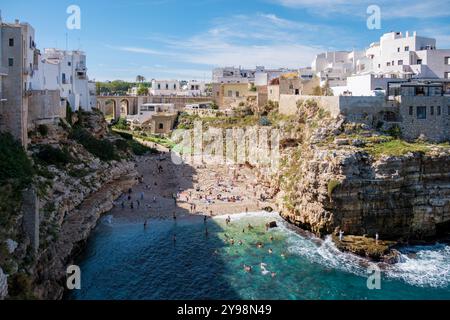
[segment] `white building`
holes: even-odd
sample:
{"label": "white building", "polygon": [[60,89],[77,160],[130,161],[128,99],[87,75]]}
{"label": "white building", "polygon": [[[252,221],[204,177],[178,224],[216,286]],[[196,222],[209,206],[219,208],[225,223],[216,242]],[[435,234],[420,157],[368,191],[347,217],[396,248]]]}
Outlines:
{"label": "white building", "polygon": [[181,91],[180,81],[176,80],[157,80],[153,79],[151,83],[150,95],[175,96]]}
{"label": "white building", "polygon": [[191,80],[183,87],[183,91],[186,92],[187,95],[192,97],[197,96],[202,96],[206,95],[207,86],[206,82],[201,81]]}
{"label": "white building", "polygon": [[380,77],[397,78],[431,78],[450,79],[450,49],[437,49],[436,39],[418,36],[416,32],[412,33],[406,32],[405,36],[400,32],[385,33],[380,39],[380,42],[371,44],[367,50],[365,57],[358,62],[356,71],[358,74],[373,73]]}
{"label": "white building", "polygon": [[128,123],[135,125],[140,125],[150,120],[154,116],[158,114],[165,113],[169,113],[171,114],[176,113],[174,104],[152,103],[146,103],[139,106],[138,115],[128,115],[126,119]]}
{"label": "white building", "polygon": [[303,68],[299,68],[298,73],[300,79],[306,81],[313,79],[314,75],[314,73],[311,67],[305,67]]}
{"label": "white building", "polygon": [[412,33],[406,32],[405,36],[400,32],[391,32],[383,35],[378,43],[372,43],[368,49],[362,52],[350,52],[344,51],[323,53],[317,56],[312,65],[313,72],[321,78],[321,86],[328,82],[335,95],[348,94],[366,96],[370,96],[387,89],[388,78],[391,82],[397,79],[450,79],[450,49],[437,49],[436,40],[432,38],[418,36],[416,32]]}
{"label": "white building", "polygon": [[312,71],[316,76],[320,78],[321,87],[327,83],[330,87],[339,86],[345,86],[347,77],[353,74],[356,69],[356,65],[357,61],[365,56],[365,52],[361,51],[336,51],[332,52],[328,52],[317,55],[312,64]]}
{"label": "white building", "polygon": [[296,73],[298,72],[295,70],[282,68],[280,69],[266,69],[263,67],[257,67],[260,68],[255,71],[255,77],[254,82],[255,86],[267,86],[273,80],[285,74]]}
{"label": "white building", "polygon": [[[61,98],[66,100],[74,111],[81,109],[89,111],[95,106],[95,100],[93,101],[92,87],[90,90],[89,80],[87,75],[86,60],[86,55],[81,51],[67,51],[66,50],[53,49],[45,49],[43,57],[44,61],[42,62],[43,68],[43,79],[40,80],[43,87],[42,89],[50,89],[51,86],[54,86],[54,80],[55,76],[61,94]],[[57,66],[57,71],[54,67]]]}
{"label": "white building", "polygon": [[249,82],[248,75],[249,72],[240,68],[232,67],[225,67],[223,68],[217,68],[213,70],[212,79],[212,83],[247,83]]}

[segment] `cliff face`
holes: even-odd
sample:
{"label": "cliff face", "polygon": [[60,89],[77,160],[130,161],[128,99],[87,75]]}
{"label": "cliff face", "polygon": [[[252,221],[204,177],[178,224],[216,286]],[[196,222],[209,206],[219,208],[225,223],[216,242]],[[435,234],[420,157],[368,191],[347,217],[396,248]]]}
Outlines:
{"label": "cliff face", "polygon": [[[394,157],[384,157],[378,160],[373,159],[365,153],[360,151],[348,152],[316,150],[312,152],[314,157],[306,162],[299,169],[303,177],[296,182],[297,186],[294,198],[294,209],[283,205],[282,216],[320,235],[334,233],[338,227],[347,234],[373,236],[378,232],[384,239],[421,239],[427,237],[436,237],[445,235],[450,229],[450,152],[437,152],[433,154],[410,153],[404,156]],[[287,195],[282,191],[279,196]]]}
{"label": "cliff face", "polygon": [[433,145],[422,142],[409,143],[377,132],[369,126],[348,122],[343,119],[318,118],[319,112],[310,106],[301,106],[298,113],[306,116],[298,116],[294,121],[304,122],[295,138],[297,145],[284,148],[279,178],[280,191],[276,197],[282,216],[299,226],[322,236],[343,230],[345,234],[374,236],[377,232],[382,239],[402,240],[432,238],[447,235],[450,230],[450,149],[448,145]]}
{"label": "cliff face", "polygon": [[[82,117],[82,123],[78,122],[77,128],[86,132],[83,136],[89,139],[88,143],[76,137],[71,137],[72,130],[66,123],[50,126],[45,130],[46,135],[35,133],[27,155],[33,160],[36,174],[33,178],[33,187],[39,196],[39,202],[36,204],[39,218],[33,222],[40,227],[32,229],[33,235],[28,234],[22,227],[25,223],[25,216],[30,217],[25,208],[12,215],[8,227],[0,225],[0,235],[8,240],[3,245],[0,241],[0,272],[0,297],[27,299],[57,299],[62,297],[67,266],[71,264],[74,255],[88,237],[101,215],[112,208],[114,200],[136,183],[137,172],[129,149],[114,147],[125,141],[117,141],[120,137],[110,134],[102,116],[96,113],[84,114],[73,118]],[[112,150],[112,158],[108,160],[101,160],[87,149],[101,156]],[[33,239],[38,239],[38,248],[34,247]]]}

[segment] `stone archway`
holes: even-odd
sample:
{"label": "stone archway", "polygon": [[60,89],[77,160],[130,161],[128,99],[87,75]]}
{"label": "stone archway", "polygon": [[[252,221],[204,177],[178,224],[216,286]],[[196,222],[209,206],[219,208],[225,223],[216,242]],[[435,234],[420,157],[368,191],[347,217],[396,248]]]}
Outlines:
{"label": "stone archway", "polygon": [[125,117],[129,115],[130,115],[130,103],[128,99],[121,99],[120,102],[120,113],[121,117]]}

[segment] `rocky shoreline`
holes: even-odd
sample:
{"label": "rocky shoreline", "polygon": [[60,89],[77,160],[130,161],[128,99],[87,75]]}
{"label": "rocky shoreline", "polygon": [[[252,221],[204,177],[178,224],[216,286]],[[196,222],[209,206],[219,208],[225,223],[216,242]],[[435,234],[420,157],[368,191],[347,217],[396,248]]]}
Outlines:
{"label": "rocky shoreline", "polygon": [[136,174],[132,173],[126,173],[126,174],[104,185],[96,192],[86,198],[78,208],[70,212],[65,218],[61,228],[60,236],[57,241],[47,249],[45,253],[40,257],[36,271],[37,277],[37,288],[36,292],[39,297],[46,299],[61,299],[64,292],[67,266],[72,264],[74,259],[83,249],[86,242],[89,237],[91,232],[96,226],[101,215],[111,210],[116,199],[136,184]]}

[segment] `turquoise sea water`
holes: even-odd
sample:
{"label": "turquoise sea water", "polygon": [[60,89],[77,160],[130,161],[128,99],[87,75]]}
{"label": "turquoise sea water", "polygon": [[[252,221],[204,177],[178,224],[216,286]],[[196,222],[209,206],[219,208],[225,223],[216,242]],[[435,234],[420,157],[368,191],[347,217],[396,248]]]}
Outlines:
{"label": "turquoise sea water", "polygon": [[[403,250],[402,263],[384,268],[382,272],[381,290],[368,290],[367,285],[367,261],[353,255],[339,252],[328,238],[323,241],[309,236],[292,228],[275,214],[252,213],[233,216],[231,224],[227,225],[224,217],[211,218],[205,226],[202,218],[190,217],[177,220],[151,220],[146,230],[142,224],[117,222],[111,217],[104,217],[90,238],[85,252],[78,260],[82,274],[82,289],[71,294],[69,299],[185,299],[189,300],[204,299],[340,299],[450,299],[450,246],[437,244],[429,247],[411,247]],[[266,233],[265,222],[277,220],[278,227]],[[251,272],[244,271],[244,264],[253,267]],[[257,242],[263,242],[264,248],[257,248]],[[232,246],[228,240],[232,238],[236,242]],[[249,224],[253,226],[252,230],[247,229]],[[176,233],[176,243],[172,239]],[[206,237],[205,228],[209,231]]]}

